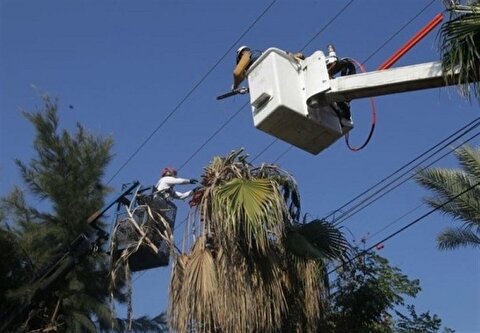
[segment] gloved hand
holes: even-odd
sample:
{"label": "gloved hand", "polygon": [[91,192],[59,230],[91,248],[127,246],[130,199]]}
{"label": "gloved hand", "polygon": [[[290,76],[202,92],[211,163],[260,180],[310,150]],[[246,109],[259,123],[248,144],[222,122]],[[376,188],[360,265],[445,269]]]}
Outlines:
{"label": "gloved hand", "polygon": [[202,186],[198,186],[196,187],[191,190],[193,194],[194,193],[195,193],[202,188],[200,187]]}
{"label": "gloved hand", "polygon": [[198,183],[198,180],[194,179],[190,179],[190,184],[194,184]]}

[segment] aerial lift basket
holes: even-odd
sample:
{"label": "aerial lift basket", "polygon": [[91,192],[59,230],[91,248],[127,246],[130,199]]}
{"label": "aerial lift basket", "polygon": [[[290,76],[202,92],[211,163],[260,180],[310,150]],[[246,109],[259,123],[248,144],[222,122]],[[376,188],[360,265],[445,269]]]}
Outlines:
{"label": "aerial lift basket", "polygon": [[255,127],[289,143],[313,154],[317,154],[335,142],[350,130],[353,126],[342,127],[338,116],[331,105],[323,102],[321,96],[330,89],[329,77],[325,57],[321,51],[317,51],[302,61],[288,53],[276,48],[268,48],[252,65],[247,73],[253,119]]}
{"label": "aerial lift basket", "polygon": [[158,254],[145,244],[143,244],[137,250],[128,257],[129,269],[134,272],[164,266],[168,266],[169,260],[170,250],[165,240],[158,234],[158,230],[165,231],[163,224],[151,218],[148,213],[147,206],[154,212],[158,212],[167,222],[172,231],[174,228],[177,208],[175,204],[161,196],[155,197],[151,194],[144,195],[139,187],[132,197],[128,204],[123,203],[118,206],[115,216],[113,239],[115,245],[113,256],[113,260],[117,260],[121,255],[123,251],[129,250],[138,243],[140,235],[129,219],[133,218],[136,223],[146,235],[151,242],[158,248]]}

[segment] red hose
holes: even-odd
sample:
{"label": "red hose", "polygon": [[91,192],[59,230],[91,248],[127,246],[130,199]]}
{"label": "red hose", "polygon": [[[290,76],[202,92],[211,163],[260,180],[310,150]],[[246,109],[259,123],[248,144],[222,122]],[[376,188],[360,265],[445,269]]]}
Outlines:
{"label": "red hose", "polygon": [[[378,70],[384,70],[389,68],[395,63],[406,53],[412,48],[429,33],[439,24],[443,21],[443,14],[439,13],[429,22],[420,30],[408,41],[389,58],[381,65],[379,66]],[[363,145],[357,148],[351,147],[349,140],[349,132],[345,136],[346,143],[350,150],[357,152],[363,149],[369,142],[373,134],[375,128],[376,122],[376,106],[374,98],[370,98],[371,104],[372,115],[371,126],[370,132],[366,140]],[[366,72],[364,66],[354,59],[349,59],[353,62],[360,68],[362,72]]]}

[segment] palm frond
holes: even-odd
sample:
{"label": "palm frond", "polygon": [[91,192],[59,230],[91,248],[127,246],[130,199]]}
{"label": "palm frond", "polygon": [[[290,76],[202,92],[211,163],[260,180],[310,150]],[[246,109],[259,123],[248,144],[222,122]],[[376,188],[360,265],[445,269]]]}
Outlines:
{"label": "palm frond", "polygon": [[307,239],[308,238],[304,236],[297,230],[292,230],[288,231],[286,235],[286,246],[287,250],[296,256],[307,259],[315,259],[320,260],[324,258],[324,253]]}
{"label": "palm frond", "polygon": [[480,150],[468,145],[466,145],[461,147],[455,151],[455,155],[463,169],[468,174],[470,178],[478,182],[480,181]]}
{"label": "palm frond", "polygon": [[480,238],[472,229],[466,228],[453,228],[449,227],[442,231],[437,237],[438,247],[443,250],[447,250],[456,249],[462,247],[467,247],[480,248]]}
{"label": "palm frond", "polygon": [[432,207],[441,209],[440,211],[466,223],[480,224],[480,202],[478,199],[480,192],[477,187],[468,192],[458,197],[457,195],[476,184],[475,180],[472,180],[463,170],[458,170],[439,168],[421,169],[415,176],[416,181],[420,184],[434,192],[434,196],[425,198],[425,202]]}
{"label": "palm frond", "polygon": [[460,73],[456,82],[462,93],[469,97],[473,96],[480,99],[480,5],[471,5],[472,12],[460,15],[453,13],[450,20],[443,24],[440,33],[440,39],[442,62],[443,69],[447,81],[451,81],[454,76],[455,69],[459,69]]}
{"label": "palm frond", "polygon": [[283,232],[283,217],[284,205],[282,197],[275,183],[267,179],[242,179],[236,178],[221,186],[214,194],[212,205],[212,214],[216,216],[210,221],[215,222],[212,227],[226,237],[226,241],[233,242],[241,240],[245,241],[248,248],[256,247],[261,252],[265,252],[272,235],[278,238]]}
{"label": "palm frond", "polygon": [[187,288],[186,281],[186,266],[189,259],[187,255],[182,254],[176,257],[173,264],[170,282],[170,290],[168,315],[170,323],[170,326],[181,332],[187,331],[188,321],[184,318],[188,318],[188,315],[190,303],[186,289]]}
{"label": "palm frond", "polygon": [[[480,181],[480,150],[469,146],[465,146],[455,151],[455,155],[463,169],[428,168],[417,171],[415,178],[416,182],[434,193],[423,200],[430,206],[439,209],[441,212],[450,216],[456,221],[460,221],[462,225],[458,227],[445,229],[437,238],[438,247],[443,250],[457,248],[463,246],[469,246],[478,247],[480,240],[480,189],[478,185]],[[465,193],[459,196],[457,196],[461,193]]]}
{"label": "palm frond", "polygon": [[348,248],[348,244],[341,231],[334,227],[333,224],[323,220],[315,220],[304,224],[297,223],[290,227],[286,238],[287,246],[295,255],[306,258],[315,259],[322,259],[326,258],[331,259],[338,259],[343,257],[347,254]]}
{"label": "palm frond", "polygon": [[[171,320],[171,326],[178,331],[186,331],[189,325],[193,325],[198,331],[209,332],[213,330],[213,325],[218,321],[217,317],[221,310],[219,306],[219,299],[217,296],[218,286],[215,263],[212,255],[210,251],[206,246],[205,237],[199,237],[195,244],[183,270],[183,282],[179,289],[174,292],[174,298],[182,300],[180,305],[184,307],[170,314]],[[180,304],[172,304],[171,308]]]}
{"label": "palm frond", "polygon": [[316,260],[307,260],[300,258],[294,258],[289,265],[289,287],[288,300],[289,309],[288,314],[289,319],[286,322],[286,331],[293,332],[316,332],[325,309],[326,291],[326,286],[324,282],[324,278],[326,274],[324,262]]}

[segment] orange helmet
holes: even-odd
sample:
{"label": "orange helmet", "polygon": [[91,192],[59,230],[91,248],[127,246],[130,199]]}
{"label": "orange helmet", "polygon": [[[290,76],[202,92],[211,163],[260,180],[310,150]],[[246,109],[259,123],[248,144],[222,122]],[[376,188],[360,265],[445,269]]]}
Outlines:
{"label": "orange helmet", "polygon": [[162,171],[162,177],[169,176],[176,176],[177,174],[177,170],[172,167],[165,167]]}

